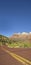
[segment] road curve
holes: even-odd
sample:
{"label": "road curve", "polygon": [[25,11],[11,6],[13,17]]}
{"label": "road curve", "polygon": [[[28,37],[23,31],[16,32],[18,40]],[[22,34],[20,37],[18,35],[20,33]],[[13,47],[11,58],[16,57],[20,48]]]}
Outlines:
{"label": "road curve", "polygon": [[19,62],[7,53],[0,48],[0,65],[23,65],[23,64]]}
{"label": "road curve", "polygon": [[[9,51],[9,50],[2,47],[2,46],[0,50],[1,50],[0,52],[2,51],[3,52],[3,56],[2,57],[3,57],[2,59],[4,58],[5,59],[4,55],[6,54],[6,56],[8,56],[9,59],[9,56],[10,56],[10,58],[12,58],[14,61],[12,61],[10,60],[11,62],[10,63],[8,59],[6,60],[6,63],[7,65],[31,65],[31,61],[30,60],[28,60],[18,55],[19,55],[14,53],[14,52]],[[8,62],[9,64],[7,64],[7,60],[8,60]],[[1,65],[3,64],[5,65],[4,62]],[[14,62],[13,64],[11,62]],[[0,54],[1,57],[1,54]],[[16,63],[15,63],[16,60]],[[1,58],[0,58],[1,59]],[[1,62],[0,62],[1,63]],[[11,64],[10,64],[11,63]]]}

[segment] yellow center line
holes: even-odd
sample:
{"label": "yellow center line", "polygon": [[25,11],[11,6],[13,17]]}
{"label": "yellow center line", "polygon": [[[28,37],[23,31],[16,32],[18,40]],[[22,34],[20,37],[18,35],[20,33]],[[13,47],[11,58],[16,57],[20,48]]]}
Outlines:
{"label": "yellow center line", "polygon": [[30,64],[31,65],[31,61],[28,60],[18,55],[7,50],[3,48],[2,49],[9,54],[14,58],[19,61],[24,65],[29,65]]}
{"label": "yellow center line", "polygon": [[26,62],[30,64],[31,64],[31,61],[28,60],[20,56],[15,54],[17,57]]}

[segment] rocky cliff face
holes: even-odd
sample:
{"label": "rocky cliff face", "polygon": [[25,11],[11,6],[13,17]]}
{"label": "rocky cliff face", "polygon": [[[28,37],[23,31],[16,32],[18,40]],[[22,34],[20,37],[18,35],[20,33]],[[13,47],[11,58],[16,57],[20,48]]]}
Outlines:
{"label": "rocky cliff face", "polygon": [[15,33],[9,38],[12,39],[17,39],[26,40],[30,40],[31,42],[31,32],[27,33],[25,32],[21,32],[23,33]]}

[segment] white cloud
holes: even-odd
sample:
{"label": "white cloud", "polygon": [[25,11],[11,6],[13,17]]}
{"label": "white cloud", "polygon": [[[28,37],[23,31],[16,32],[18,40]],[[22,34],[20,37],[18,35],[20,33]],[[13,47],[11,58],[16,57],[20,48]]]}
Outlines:
{"label": "white cloud", "polygon": [[24,34],[28,35],[28,33],[26,32],[22,32],[22,34]]}

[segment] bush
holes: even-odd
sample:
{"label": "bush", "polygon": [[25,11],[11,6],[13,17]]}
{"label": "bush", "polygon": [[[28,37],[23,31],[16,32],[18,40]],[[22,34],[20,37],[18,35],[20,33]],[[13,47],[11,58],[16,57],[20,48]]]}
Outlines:
{"label": "bush", "polygon": [[26,44],[24,44],[24,48],[27,47],[29,46]]}

